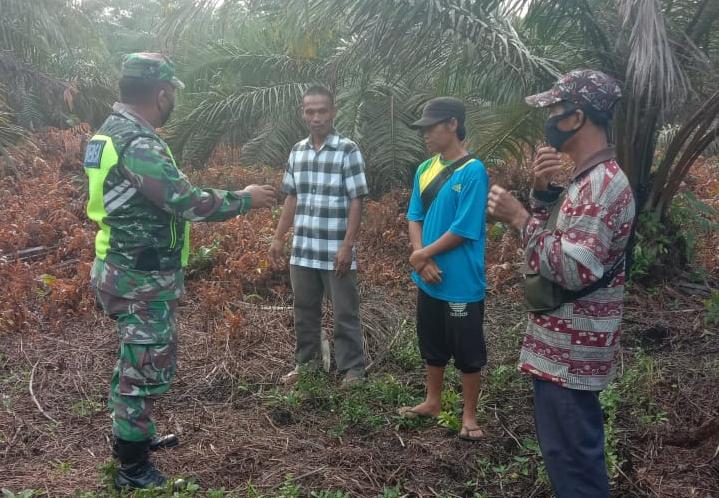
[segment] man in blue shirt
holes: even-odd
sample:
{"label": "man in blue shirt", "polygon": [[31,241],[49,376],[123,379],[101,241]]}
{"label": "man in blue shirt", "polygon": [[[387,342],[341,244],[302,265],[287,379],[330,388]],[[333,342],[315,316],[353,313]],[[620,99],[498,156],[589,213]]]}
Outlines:
{"label": "man in blue shirt", "polygon": [[[453,98],[442,97],[431,100],[425,107],[422,118],[411,125],[423,131],[428,150],[433,156],[418,167],[408,212],[409,232],[413,252],[409,260],[415,271],[412,276],[419,289],[417,308],[417,329],[421,354],[427,366],[427,392],[425,401],[414,407],[404,407],[399,411],[405,417],[436,416],[440,413],[444,370],[451,357],[462,374],[464,406],[460,438],[474,440],[484,436],[476,421],[476,408],[480,386],[480,372],[487,360],[483,328],[485,290],[484,259],[485,216],[488,194],[488,176],[483,164],[478,160],[470,158],[463,144],[466,132],[464,127],[465,107],[462,101]],[[454,170],[441,185],[437,179],[447,167]],[[427,193],[440,185],[433,201],[428,205]]]}

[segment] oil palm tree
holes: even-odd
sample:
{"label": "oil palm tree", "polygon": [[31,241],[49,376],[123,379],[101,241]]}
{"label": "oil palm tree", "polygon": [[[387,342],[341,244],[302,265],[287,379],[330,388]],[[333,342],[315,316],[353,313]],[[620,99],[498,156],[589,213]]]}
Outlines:
{"label": "oil palm tree", "polygon": [[[191,83],[176,121],[169,127],[170,139],[185,161],[201,165],[215,145],[226,139],[243,145],[243,160],[282,164],[292,143],[306,133],[297,115],[301,93],[309,83],[321,82],[335,89],[339,109],[336,128],[358,142],[365,152],[370,180],[376,193],[398,185],[406,185],[424,153],[422,138],[408,126],[426,101],[438,93],[459,94],[467,98],[472,123],[469,141],[485,159],[499,160],[523,155],[522,148],[538,124],[535,116],[511,100],[522,92],[516,88],[527,84],[525,71],[530,68],[550,79],[559,73],[546,58],[537,57],[520,39],[510,23],[496,9],[492,18],[467,27],[472,43],[446,32],[444,24],[433,25],[432,14],[416,8],[411,20],[378,25],[372,11],[386,3],[358,2],[268,1],[245,3],[227,11],[232,2],[206,1],[188,5],[164,25],[163,33],[186,61],[201,61],[183,76]],[[197,19],[204,33],[222,34],[223,43],[209,43],[199,53],[182,43],[190,29],[184,19]],[[404,41],[382,35],[382,29],[391,35],[408,28],[414,37],[421,33],[423,21],[435,29],[420,46],[400,45]],[[472,70],[473,64],[488,64],[492,60],[508,70],[479,74]],[[498,85],[491,83],[502,76],[520,83],[513,85]],[[400,18],[401,4],[381,18]],[[454,19],[454,14],[435,13],[445,25]],[[477,21],[476,13],[461,13],[471,23]],[[226,23],[232,13],[242,12],[235,23]],[[341,19],[345,21],[327,25],[326,19]],[[445,41],[436,44],[432,39],[435,33]],[[194,35],[188,37],[194,46],[198,38]]]}
{"label": "oil palm tree", "polygon": [[[620,159],[640,197],[643,209],[664,217],[678,188],[696,158],[717,138],[719,95],[719,60],[717,56],[719,3],[708,0],[601,0],[589,3],[585,0],[448,1],[414,0],[292,0],[289,7],[305,14],[296,18],[304,25],[327,29],[321,19],[339,19],[349,33],[347,46],[336,56],[343,66],[369,63],[393,76],[447,93],[483,100],[498,106],[510,105],[529,92],[545,88],[561,72],[583,66],[600,68],[624,80],[625,98],[616,121],[616,135]],[[680,126],[661,161],[655,161],[658,132],[666,123]],[[508,134],[516,140],[518,134],[531,139],[521,128]],[[518,116],[506,114],[510,125]]]}
{"label": "oil palm tree", "polygon": [[66,0],[39,0],[30,2],[19,0],[0,0],[0,79],[5,86],[4,98],[8,105],[15,111],[17,122],[31,129],[48,125],[65,127],[75,114],[81,119],[96,122],[99,115],[105,113],[114,88],[114,71],[103,42],[93,24],[79,7],[79,2]]}
{"label": "oil palm tree", "polygon": [[26,130],[16,124],[13,113],[9,111],[9,109],[3,99],[4,89],[0,84],[0,179],[10,172],[14,172],[13,161],[8,152],[8,148],[13,146],[27,138],[27,134]]}
{"label": "oil palm tree", "polygon": [[[427,99],[442,93],[461,97],[468,103],[468,144],[487,162],[501,166],[508,160],[523,160],[529,147],[541,137],[543,115],[523,105],[522,96],[547,88],[559,74],[578,67],[600,68],[623,81],[625,96],[616,115],[614,129],[619,158],[635,190],[642,211],[639,239],[647,245],[643,227],[669,223],[669,210],[681,184],[697,158],[715,143],[719,130],[719,3],[713,0],[530,0],[291,0],[287,1],[224,2],[221,28],[208,31],[231,39],[233,22],[226,22],[234,11],[251,20],[264,36],[275,40],[254,45],[236,40],[245,50],[241,58],[207,58],[205,78],[217,74],[224,83],[212,89],[198,89],[184,120],[177,121],[174,132],[199,153],[192,156],[202,162],[214,145],[227,138],[244,145],[244,158],[281,164],[291,143],[303,134],[295,111],[301,89],[312,81],[322,81],[336,90],[340,107],[337,129],[358,141],[367,155],[369,178],[376,192],[408,181],[423,152],[421,141],[407,126]],[[185,19],[198,14],[212,26],[220,4],[208,0],[186,6]],[[673,129],[662,147],[657,142],[662,130]],[[175,23],[169,33],[184,33]],[[266,58],[259,64],[251,62],[254,57]],[[235,129],[234,137],[225,131]]]}
{"label": "oil palm tree", "polygon": [[[582,1],[553,2],[540,0],[531,4],[524,23],[534,27],[544,26],[549,35],[559,40],[565,40],[578,49],[577,57],[569,62],[604,68],[624,81],[625,97],[616,120],[616,133],[619,156],[639,196],[642,209],[662,218],[666,215],[680,183],[690,170],[691,166],[717,136],[719,124],[716,119],[719,108],[719,59],[716,52],[717,38],[715,29],[719,21],[719,3],[708,1],[631,0],[594,2],[590,11],[587,3]],[[657,162],[657,140],[660,130],[668,123],[679,127],[662,158]]]}

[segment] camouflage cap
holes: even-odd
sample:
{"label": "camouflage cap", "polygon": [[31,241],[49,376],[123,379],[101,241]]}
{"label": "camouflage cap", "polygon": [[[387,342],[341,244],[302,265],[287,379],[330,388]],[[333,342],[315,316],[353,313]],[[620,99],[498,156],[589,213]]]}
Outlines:
{"label": "camouflage cap", "polygon": [[175,75],[175,67],[173,62],[165,55],[158,53],[140,52],[125,55],[122,65],[121,76],[126,77],[170,82],[176,89],[182,89],[186,86]]}
{"label": "camouflage cap", "polygon": [[602,72],[593,70],[574,70],[561,77],[550,90],[534,95],[526,97],[525,101],[531,106],[540,108],[545,107],[564,101],[568,101],[581,106],[589,105],[599,111],[611,112],[617,101],[623,96],[618,81]]}

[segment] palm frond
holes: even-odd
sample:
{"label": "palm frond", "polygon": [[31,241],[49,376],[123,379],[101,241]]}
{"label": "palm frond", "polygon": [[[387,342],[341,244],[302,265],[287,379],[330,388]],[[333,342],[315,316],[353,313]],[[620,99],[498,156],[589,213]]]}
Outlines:
{"label": "palm frond", "polygon": [[230,43],[213,43],[196,51],[192,58],[200,62],[183,71],[183,79],[188,85],[188,90],[193,91],[207,90],[220,84],[229,85],[238,85],[267,84],[284,81],[309,81],[321,79],[324,68],[322,64],[309,60],[303,60],[281,53],[265,51],[261,52],[251,51]]}
{"label": "palm frond", "polygon": [[[46,126],[66,126],[72,115],[77,114],[81,120],[90,120],[97,124],[99,114],[106,112],[115,85],[115,71],[107,61],[109,57],[104,43],[95,26],[80,8],[78,2],[63,0],[39,0],[30,2],[15,0],[0,0],[0,80],[8,90],[8,103],[15,112],[18,123],[32,130]],[[99,103],[101,99],[109,102]]]}
{"label": "palm frond", "polygon": [[213,40],[225,39],[231,32],[241,32],[241,29],[250,13],[250,11],[243,0],[185,0],[180,3],[179,7],[167,12],[158,30],[158,38],[162,47],[169,52],[177,52],[179,47],[190,44],[203,45]]}
{"label": "palm frond", "polygon": [[0,54],[0,83],[4,84],[7,89],[6,103],[17,112],[19,123],[33,127],[54,126],[60,127],[64,125],[69,113],[64,98],[65,92],[70,89],[70,85],[66,82],[46,74],[33,65],[19,61],[13,55]]}
{"label": "palm frond", "polygon": [[629,30],[629,48],[626,71],[627,84],[629,84],[636,95],[647,94],[650,102],[656,101],[660,107],[671,107],[675,102],[684,100],[689,89],[689,79],[676,55],[666,28],[666,23],[659,0],[618,0],[618,14],[624,28]]}
{"label": "palm frond", "polygon": [[78,46],[89,47],[102,57],[107,54],[104,43],[92,23],[84,14],[76,2],[61,0],[0,0],[0,49],[11,52],[23,62],[42,63],[56,53],[65,51]]}
{"label": "palm frond", "polygon": [[301,101],[302,94],[309,84],[301,82],[288,82],[265,86],[249,86],[240,88],[237,92],[226,94],[211,92],[203,103],[192,113],[188,117],[194,120],[199,125],[213,121],[222,116],[227,115],[248,117],[253,116],[260,116],[264,117],[281,115],[291,109],[296,109]]}
{"label": "palm frond", "polygon": [[679,24],[684,32],[692,43],[698,46],[706,48],[711,43],[712,31],[716,34],[716,26],[719,21],[719,3],[712,0],[680,0],[670,3],[671,10],[665,8],[665,15],[670,15],[674,24]]}
{"label": "palm frond", "polygon": [[213,91],[199,94],[195,96],[190,95],[190,101],[183,104],[178,113],[181,118],[168,127],[169,139],[174,149],[185,159],[183,151],[190,144],[195,136],[203,137],[204,151],[197,159],[205,160],[213,148],[230,129],[237,128],[246,130],[245,137],[249,140],[254,134],[253,130],[258,121],[284,117],[296,110],[307,84],[292,82],[260,87],[242,87],[232,92],[224,93]]}
{"label": "palm frond", "polygon": [[610,57],[614,47],[609,29],[612,20],[606,18],[614,9],[612,1],[608,0],[565,0],[558,2],[551,0],[533,0],[523,7],[527,9],[526,15],[522,18],[521,23],[523,27],[532,31],[533,35],[551,41],[553,45],[562,45],[576,49],[577,46],[587,48]]}
{"label": "palm frond", "polygon": [[42,112],[39,98],[35,94],[28,92],[22,93],[20,107],[17,112],[17,118],[20,125],[29,130],[34,131],[44,128],[46,125],[45,117]]}
{"label": "palm frond", "polygon": [[0,0],[0,46],[3,50],[10,51],[26,61],[38,61],[49,55],[53,49],[65,49],[69,47],[69,40],[70,34],[65,32],[58,21],[58,11],[67,9],[66,3],[55,0],[41,0],[30,2],[22,0]]}
{"label": "palm frond", "polygon": [[489,164],[501,163],[512,160],[518,163],[524,163],[526,156],[526,150],[540,139],[542,132],[543,117],[539,113],[520,102],[512,104],[498,106],[479,99],[469,99],[467,103],[467,116],[468,142],[483,161]]}
{"label": "palm frond", "polygon": [[0,154],[4,154],[6,149],[29,137],[25,130],[20,126],[15,123],[15,116],[10,112],[5,100],[6,92],[5,87],[0,84]]}
{"label": "palm frond", "polygon": [[285,164],[290,151],[293,145],[306,135],[305,126],[296,114],[290,114],[287,118],[268,121],[252,139],[242,145],[241,158],[244,164],[265,164],[273,166],[281,166]]}
{"label": "palm frond", "polygon": [[[557,70],[552,63],[537,56],[523,42],[509,19],[500,15],[494,8],[497,2],[458,0],[450,0],[445,2],[401,0],[364,0],[360,1],[340,0],[294,0],[289,3],[307,15],[298,16],[298,21],[310,26],[325,26],[327,19],[335,18],[343,20],[337,29],[350,35],[351,39],[344,51],[345,57],[354,60],[354,67],[361,66],[365,62],[380,64],[385,68],[400,74],[418,67],[424,68],[436,61],[446,60],[442,56],[448,47],[471,46],[475,51],[483,53],[496,64],[505,64],[516,72],[539,74],[545,73],[557,74]],[[476,71],[490,70],[490,67],[475,67]]]}
{"label": "palm frond", "polygon": [[410,183],[414,169],[424,156],[424,144],[420,135],[409,127],[410,123],[416,119],[416,109],[420,103],[413,97],[411,88],[400,82],[388,82],[376,77],[365,77],[362,84],[354,78],[351,83],[344,82],[337,98],[338,105],[337,130],[357,142],[364,156],[367,168],[368,181],[373,192],[380,193],[397,186],[405,186]]}

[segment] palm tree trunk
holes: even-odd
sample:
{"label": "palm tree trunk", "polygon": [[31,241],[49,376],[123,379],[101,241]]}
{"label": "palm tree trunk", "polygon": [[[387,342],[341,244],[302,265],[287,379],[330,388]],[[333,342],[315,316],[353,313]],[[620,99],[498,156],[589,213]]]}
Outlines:
{"label": "palm tree trunk", "polygon": [[645,94],[635,98],[628,98],[624,108],[617,119],[617,147],[619,161],[628,177],[631,185],[638,198],[638,205],[643,205],[650,186],[651,170],[656,142],[656,132],[658,125],[659,112],[657,108],[646,105],[649,97]]}

